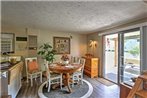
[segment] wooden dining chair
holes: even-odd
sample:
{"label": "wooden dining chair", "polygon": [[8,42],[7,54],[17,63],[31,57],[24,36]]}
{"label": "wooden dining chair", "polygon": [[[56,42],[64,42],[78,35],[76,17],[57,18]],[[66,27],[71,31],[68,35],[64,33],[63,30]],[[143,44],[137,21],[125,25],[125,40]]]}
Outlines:
{"label": "wooden dining chair", "polygon": [[71,64],[76,63],[80,63],[80,58],[78,57],[71,56],[70,62]]}
{"label": "wooden dining chair", "polygon": [[48,92],[50,92],[50,90],[51,84],[55,84],[60,83],[60,87],[62,90],[62,73],[58,74],[60,73],[55,73],[51,71],[50,71],[48,66],[51,66],[51,64],[49,65],[48,61],[45,61],[46,75],[47,79],[47,83],[46,87],[48,84]]}
{"label": "wooden dining chair", "polygon": [[85,59],[84,58],[80,58],[80,64],[82,64],[82,67],[78,70],[72,74],[72,80],[73,82],[72,85],[73,88],[74,84],[78,82],[79,83],[80,81],[82,85],[83,83],[83,74],[85,63]]}
{"label": "wooden dining chair", "polygon": [[27,77],[27,83],[29,78],[31,81],[31,86],[33,86],[33,78],[35,78],[35,81],[37,77],[40,76],[40,82],[42,82],[42,71],[41,71],[37,62],[37,57],[33,57],[29,58],[25,58],[26,71]]}

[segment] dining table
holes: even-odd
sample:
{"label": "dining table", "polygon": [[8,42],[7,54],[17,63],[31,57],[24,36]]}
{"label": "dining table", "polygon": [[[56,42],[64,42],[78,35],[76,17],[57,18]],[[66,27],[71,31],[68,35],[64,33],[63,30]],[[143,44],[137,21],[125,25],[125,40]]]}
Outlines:
{"label": "dining table", "polygon": [[68,93],[71,93],[72,91],[72,90],[70,86],[71,81],[72,83],[71,77],[72,73],[73,73],[80,69],[81,67],[82,69],[82,64],[75,63],[71,64],[70,63],[68,64],[57,63],[49,65],[49,70],[56,73],[62,73],[63,75],[63,82],[65,87],[66,85],[68,89]]}

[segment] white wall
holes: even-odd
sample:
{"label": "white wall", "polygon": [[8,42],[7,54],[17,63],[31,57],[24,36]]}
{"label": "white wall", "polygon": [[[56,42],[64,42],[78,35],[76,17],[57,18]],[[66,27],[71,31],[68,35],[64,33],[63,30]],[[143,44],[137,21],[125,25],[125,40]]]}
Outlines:
{"label": "white wall", "polygon": [[[87,39],[86,35],[85,35],[74,33],[56,32],[50,31],[40,30],[28,29],[28,35],[37,35],[38,37],[38,47],[44,43],[48,43],[47,42],[51,44],[53,47],[53,37],[69,37],[71,42],[70,45],[71,46],[70,49],[70,55],[68,56],[80,56],[78,57],[84,56],[87,51]],[[61,57],[61,55],[56,55],[56,61],[59,61]]]}
{"label": "white wall", "polygon": [[[43,30],[35,29],[28,28],[26,33],[26,29],[24,28],[22,29],[18,28],[14,27],[16,28],[8,27],[2,27],[2,32],[4,32],[15,33],[15,37],[19,37],[17,36],[21,37],[25,36],[26,37],[29,35],[37,35],[38,37],[38,47],[44,43],[49,42],[53,47],[53,38],[54,36],[59,37],[70,37],[68,38],[73,37],[69,40],[71,41],[70,46],[71,44],[70,52],[71,52],[69,56],[76,56],[80,57],[85,55],[87,52],[87,36],[85,35],[75,33],[63,32],[56,32]],[[12,55],[21,55],[25,57],[29,56],[28,55],[28,50],[26,49],[23,51],[17,51],[15,48],[15,54]],[[55,57],[57,62],[60,61],[61,55],[56,55]],[[40,64],[42,65],[43,62],[40,58]],[[15,47],[17,47],[17,44],[15,44]]]}
{"label": "white wall", "polygon": [[[68,56],[76,56],[80,57],[85,55],[87,52],[87,39],[86,35],[76,34],[71,33],[57,32],[41,31],[39,31],[38,34],[38,47],[44,43],[49,42],[53,47],[53,37],[68,37],[72,36],[73,37],[69,40],[71,41],[70,46],[71,46],[70,49],[70,55]],[[61,55],[55,55],[56,61],[57,62],[61,61]],[[41,64],[44,62],[40,60]],[[44,69],[43,67],[42,69]]]}
{"label": "white wall", "polygon": [[[102,68],[101,61],[102,63],[102,36],[98,36],[98,33],[94,33],[92,34],[88,34],[87,37],[87,52],[94,55],[94,57],[95,57],[99,58],[98,69],[99,76],[101,74]],[[89,47],[89,41],[91,40],[96,41],[96,48],[95,46],[93,47]]]}
{"label": "white wall", "polygon": [[[130,29],[127,27],[133,27],[134,25],[141,24],[147,22],[147,18],[142,18],[144,19],[137,20],[133,22],[126,24],[114,27],[114,28],[107,29],[99,32],[97,32],[90,34],[87,35],[87,43],[88,45],[88,41],[92,39],[96,41],[97,41],[98,45],[99,46],[95,48],[93,53],[93,51],[92,51],[91,47],[87,47],[87,52],[92,53],[93,54],[94,52],[94,56],[99,58],[100,60],[99,67],[98,71],[99,69],[99,76],[102,76],[103,66],[103,40],[102,36],[99,36],[100,33],[106,34],[104,33],[108,34],[108,32],[112,33],[119,32],[117,31],[121,30],[125,28],[126,28]],[[146,40],[147,38],[144,38],[144,44],[147,44],[146,42],[147,42]],[[147,32],[143,35],[144,37],[147,36]],[[145,27],[144,29],[144,33],[146,31]],[[147,64],[145,61],[147,61],[147,60],[145,60],[144,63]],[[145,47],[144,49],[146,49]],[[147,53],[146,51],[145,53]]]}

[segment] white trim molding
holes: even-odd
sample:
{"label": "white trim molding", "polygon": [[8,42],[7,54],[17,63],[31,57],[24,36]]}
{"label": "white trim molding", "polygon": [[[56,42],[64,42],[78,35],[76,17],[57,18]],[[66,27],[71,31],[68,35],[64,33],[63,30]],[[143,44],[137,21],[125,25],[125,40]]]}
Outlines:
{"label": "white trim molding", "polygon": [[117,33],[122,31],[131,29],[139,27],[147,26],[147,22],[142,23],[138,24],[125,27],[121,28],[108,31],[101,33],[97,34],[100,36],[103,36],[104,35]]}

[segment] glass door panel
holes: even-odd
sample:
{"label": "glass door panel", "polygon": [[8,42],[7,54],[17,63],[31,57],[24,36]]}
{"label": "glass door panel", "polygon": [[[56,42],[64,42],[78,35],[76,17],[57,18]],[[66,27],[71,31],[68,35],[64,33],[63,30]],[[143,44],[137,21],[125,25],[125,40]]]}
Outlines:
{"label": "glass door panel", "polygon": [[113,34],[109,35],[106,35],[104,38],[104,76],[103,74],[104,78],[105,78],[116,83],[118,82],[118,34]]}
{"label": "glass door panel", "polygon": [[121,51],[120,55],[121,53],[120,58],[121,58],[120,63],[121,63],[120,66],[120,82],[124,82],[130,85],[132,85],[133,82],[132,81],[133,78],[137,77],[140,73],[140,33],[139,29],[131,31],[129,31],[124,33],[122,33],[121,38],[121,42],[120,47],[121,45],[120,53]]}

